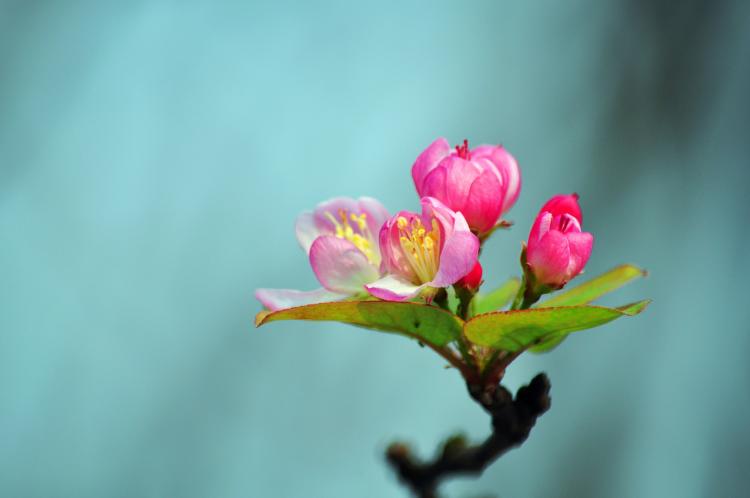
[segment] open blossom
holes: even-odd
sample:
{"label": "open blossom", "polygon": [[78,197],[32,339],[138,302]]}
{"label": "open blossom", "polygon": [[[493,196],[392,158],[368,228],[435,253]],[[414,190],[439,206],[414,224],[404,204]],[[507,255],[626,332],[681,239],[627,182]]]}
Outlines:
{"label": "open blossom", "polygon": [[337,300],[366,293],[364,286],[380,278],[381,254],[376,236],[389,214],[380,202],[366,196],[356,200],[343,197],[320,203],[313,212],[302,213],[297,219],[296,234],[299,242],[308,254],[311,266],[317,278],[323,287],[312,291],[303,291],[288,289],[258,289],[255,294],[257,299],[271,311],[301,305]]}
{"label": "open blossom", "polygon": [[462,145],[452,149],[445,138],[439,138],[419,155],[412,168],[412,176],[419,197],[431,196],[438,199],[451,209],[462,213],[472,230],[480,234],[491,230],[503,214],[509,211],[518,198],[521,185],[520,171],[516,159],[501,146],[482,145],[470,150],[466,139]]}
{"label": "open blossom", "polygon": [[590,256],[593,244],[593,237],[591,233],[581,231],[582,215],[577,201],[578,194],[570,195],[555,195],[541,209],[530,231],[526,253],[527,264],[537,284],[552,289],[559,289],[582,271]]}
{"label": "open blossom", "polygon": [[449,209],[437,199],[426,197],[421,200],[422,215],[404,211],[400,212],[386,222],[380,230],[379,242],[382,259],[381,269],[386,276],[365,286],[373,296],[390,301],[403,301],[422,294],[428,300],[432,298],[436,289],[450,286],[465,276],[474,268],[478,258],[479,240],[471,231],[463,215]]}

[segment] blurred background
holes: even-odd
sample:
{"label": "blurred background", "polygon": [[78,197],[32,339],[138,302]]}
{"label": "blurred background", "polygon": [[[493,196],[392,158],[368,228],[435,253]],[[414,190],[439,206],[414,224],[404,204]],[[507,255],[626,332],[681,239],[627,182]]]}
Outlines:
{"label": "blurred background", "polygon": [[747,281],[750,100],[750,4],[737,0],[570,2],[400,2],[356,5],[352,2],[54,2],[5,0],[0,9],[0,495],[31,497],[406,497],[381,456],[390,440],[405,439],[427,457],[444,437],[460,429],[478,440],[489,432],[489,419],[468,397],[459,376],[438,357],[405,338],[328,323],[280,323],[254,329],[257,287],[318,287],[292,231],[296,214],[330,197],[372,195],[392,210],[418,208],[409,169],[419,152],[439,135],[454,143],[502,143],[519,159],[525,184],[510,217],[517,225],[490,240],[482,257],[489,286],[518,273],[517,252],[540,205],[554,193],[578,192],[595,247],[584,279],[627,261],[648,268],[650,276],[603,300],[618,305],[649,296],[655,301],[643,315],[573,336],[550,355],[525,355],[510,367],[505,383],[514,390],[542,370],[551,377],[553,403],[523,447],[504,456],[479,479],[459,479],[442,488],[448,497],[665,497],[740,496],[747,492],[750,457]]}

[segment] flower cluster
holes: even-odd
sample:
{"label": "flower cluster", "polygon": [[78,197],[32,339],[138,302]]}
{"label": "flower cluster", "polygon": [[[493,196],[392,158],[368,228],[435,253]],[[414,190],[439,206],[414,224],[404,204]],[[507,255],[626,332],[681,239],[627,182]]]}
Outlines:
{"label": "flower cluster", "polygon": [[[421,205],[421,214],[402,210],[392,216],[379,201],[371,198],[336,198],[320,204],[313,211],[300,214],[296,224],[297,239],[308,255],[311,267],[322,287],[312,291],[281,289],[259,289],[255,295],[268,309],[275,310],[315,303],[370,296],[389,301],[423,300],[428,303],[441,296],[441,289],[454,286],[458,293],[474,295],[482,284],[482,268],[478,260],[481,244],[498,227],[509,226],[502,217],[513,207],[520,193],[521,175],[516,159],[502,146],[484,145],[470,149],[466,140],[453,149],[444,138],[439,138],[424,150],[413,164],[411,173]],[[524,303],[533,303],[544,293],[559,289],[582,271],[590,255],[593,243],[592,234],[581,231],[582,219],[577,194],[553,196],[542,208],[532,226],[522,258],[525,282]]]}

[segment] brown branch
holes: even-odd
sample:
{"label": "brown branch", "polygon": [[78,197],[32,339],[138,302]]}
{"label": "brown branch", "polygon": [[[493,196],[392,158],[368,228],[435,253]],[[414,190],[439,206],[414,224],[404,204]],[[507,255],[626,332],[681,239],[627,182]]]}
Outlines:
{"label": "brown branch", "polygon": [[462,437],[451,438],[445,442],[439,455],[433,462],[421,462],[413,456],[406,444],[394,443],[388,448],[386,456],[387,460],[397,473],[401,482],[410,488],[417,498],[436,498],[439,483],[450,476],[462,474],[479,474],[500,456],[507,451],[522,444],[527,438],[538,417],[550,408],[550,383],[545,373],[540,373],[526,386],[520,388],[514,400],[509,390],[498,384],[490,388],[468,384],[469,394],[491,415],[493,432],[483,443],[470,447]]}
{"label": "brown branch", "polygon": [[484,385],[494,386],[498,385],[504,376],[505,370],[523,351],[523,350],[513,353],[502,351],[489,362],[482,376]]}

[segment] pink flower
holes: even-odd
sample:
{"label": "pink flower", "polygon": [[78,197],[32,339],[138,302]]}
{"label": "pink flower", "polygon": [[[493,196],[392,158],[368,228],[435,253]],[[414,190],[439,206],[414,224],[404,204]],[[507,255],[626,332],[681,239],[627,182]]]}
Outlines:
{"label": "pink flower", "polygon": [[254,295],[267,308],[274,310],[314,303],[332,301],[353,296],[366,294],[364,285],[380,278],[381,253],[375,236],[390,215],[379,201],[365,196],[357,200],[343,197],[320,203],[313,212],[302,213],[297,219],[296,232],[298,240],[308,254],[311,266],[317,278],[323,287],[312,291],[302,291],[287,289],[258,289]]}
{"label": "pink flower", "polygon": [[379,243],[383,260],[381,266],[384,277],[365,286],[373,296],[390,301],[403,301],[421,294],[429,301],[434,295],[435,289],[450,286],[469,273],[477,262],[479,243],[478,238],[472,233],[462,214],[451,211],[437,199],[426,197],[421,200],[422,215],[402,211],[387,221],[380,230]]}
{"label": "pink flower", "polygon": [[578,194],[570,195],[555,195],[541,209],[530,231],[526,253],[527,264],[537,284],[552,289],[559,289],[581,272],[588,260],[592,250],[593,242],[592,234],[581,231],[582,215],[577,201]]}
{"label": "pink flower", "polygon": [[469,151],[467,140],[453,150],[445,138],[439,138],[419,155],[412,168],[412,175],[417,192],[420,197],[430,196],[438,199],[451,209],[462,213],[473,231],[480,234],[491,230],[503,214],[510,210],[518,197],[521,185],[520,173],[516,160],[502,146],[482,145]]}

